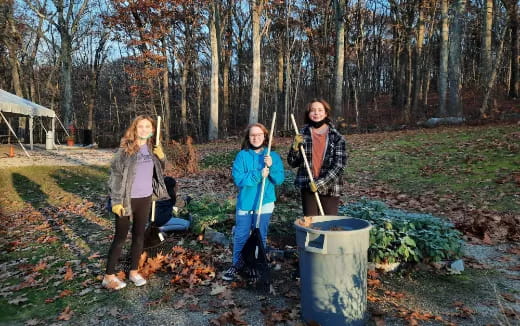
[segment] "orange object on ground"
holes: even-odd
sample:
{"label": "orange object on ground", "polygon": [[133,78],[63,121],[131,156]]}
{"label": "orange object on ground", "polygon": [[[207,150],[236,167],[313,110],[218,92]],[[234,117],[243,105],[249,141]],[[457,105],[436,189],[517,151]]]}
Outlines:
{"label": "orange object on ground", "polygon": [[8,156],[10,157],[14,157],[15,155],[14,146],[10,145],[9,152]]}

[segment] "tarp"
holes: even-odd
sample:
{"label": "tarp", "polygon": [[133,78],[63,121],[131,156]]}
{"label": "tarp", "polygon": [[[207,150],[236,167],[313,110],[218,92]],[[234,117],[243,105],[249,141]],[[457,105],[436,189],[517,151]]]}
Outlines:
{"label": "tarp", "polygon": [[57,116],[54,111],[50,109],[44,107],[35,103],[0,89],[0,112],[3,112],[17,114],[33,117],[36,116],[51,117],[53,118]]}

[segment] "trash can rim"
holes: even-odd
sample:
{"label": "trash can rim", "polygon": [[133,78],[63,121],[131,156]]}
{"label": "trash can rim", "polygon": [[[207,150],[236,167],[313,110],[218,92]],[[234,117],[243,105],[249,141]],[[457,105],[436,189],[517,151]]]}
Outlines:
{"label": "trash can rim", "polygon": [[[339,235],[343,233],[346,234],[350,234],[360,232],[364,232],[368,231],[372,228],[372,224],[368,221],[363,219],[345,216],[339,216],[329,215],[336,217],[341,217],[341,219],[345,219],[356,220],[366,223],[366,226],[352,230],[325,230],[315,229],[310,227],[306,227],[298,224],[296,219],[293,224],[296,229],[307,232],[318,234],[330,234]],[[326,217],[327,215],[323,216],[316,216],[319,217]]]}

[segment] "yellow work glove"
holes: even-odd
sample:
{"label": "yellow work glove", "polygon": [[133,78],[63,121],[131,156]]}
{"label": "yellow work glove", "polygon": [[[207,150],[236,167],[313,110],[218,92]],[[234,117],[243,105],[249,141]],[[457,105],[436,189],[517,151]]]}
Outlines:
{"label": "yellow work glove", "polygon": [[295,151],[299,151],[299,147],[303,144],[304,141],[303,136],[302,134],[298,134],[296,135],[295,135],[292,146],[292,149]]}
{"label": "yellow work glove", "polygon": [[165,156],[161,145],[156,145],[158,146],[154,146],[152,152],[161,160],[163,160]]}
{"label": "yellow work glove", "polygon": [[316,183],[314,181],[310,181],[312,182],[309,182],[309,187],[312,192],[317,192],[318,190]]}
{"label": "yellow work glove", "polygon": [[122,217],[125,213],[125,212],[124,208],[122,204],[117,204],[112,206],[112,212],[120,217]]}

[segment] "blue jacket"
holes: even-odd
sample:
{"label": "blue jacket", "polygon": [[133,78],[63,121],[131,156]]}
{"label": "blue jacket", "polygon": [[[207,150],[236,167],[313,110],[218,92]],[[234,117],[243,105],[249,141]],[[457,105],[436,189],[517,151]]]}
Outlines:
{"label": "blue jacket", "polygon": [[[232,172],[233,179],[239,190],[236,207],[240,210],[257,210],[259,204],[262,179],[261,171],[264,167],[264,157],[267,153],[267,149],[260,153],[256,153],[254,150],[249,149],[241,150],[237,155],[233,163]],[[275,152],[271,151],[270,155],[272,158],[272,164],[269,175],[266,179],[264,196],[262,205],[275,202],[276,198],[275,189],[275,185],[279,185],[283,183],[285,177],[283,164],[279,155]]]}

